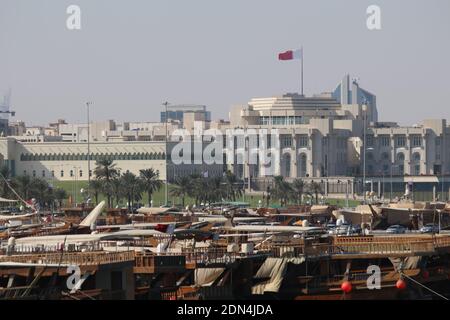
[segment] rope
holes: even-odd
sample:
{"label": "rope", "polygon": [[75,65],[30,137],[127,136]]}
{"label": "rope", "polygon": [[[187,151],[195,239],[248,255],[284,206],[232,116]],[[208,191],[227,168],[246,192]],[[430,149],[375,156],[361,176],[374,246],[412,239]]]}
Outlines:
{"label": "rope", "polygon": [[401,275],[407,278],[413,282],[421,286],[427,290],[440,297],[445,300],[449,300],[448,298],[440,294],[428,287],[417,281],[412,278],[401,272],[400,273]]}
{"label": "rope", "polygon": [[83,295],[92,300],[97,300],[91,296],[90,296],[82,291],[81,290],[77,290],[77,292],[81,293]]}
{"label": "rope", "polygon": [[73,296],[69,293],[63,291],[61,292],[63,296],[67,296],[72,299],[80,301],[78,300],[82,300],[78,298]]}
{"label": "rope", "polygon": [[33,212],[37,212],[37,211],[33,205],[29,205],[16,191],[12,188],[8,181],[3,175],[4,174],[0,173],[1,178],[3,179],[8,187],[17,197],[20,200],[24,203],[26,207],[30,207],[35,211]]}

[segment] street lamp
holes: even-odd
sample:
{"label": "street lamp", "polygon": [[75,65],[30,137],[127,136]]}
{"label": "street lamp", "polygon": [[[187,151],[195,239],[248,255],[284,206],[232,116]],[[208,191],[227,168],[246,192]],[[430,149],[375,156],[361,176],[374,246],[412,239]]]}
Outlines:
{"label": "street lamp", "polygon": [[367,104],[363,104],[362,106],[363,126],[363,172],[363,189],[364,205],[366,202],[366,194],[365,190],[366,178],[366,130],[367,110]]}
{"label": "street lamp", "polygon": [[87,140],[88,166],[88,180],[87,193],[89,198],[90,192],[90,187],[91,173],[90,162],[91,158],[90,151],[90,105],[94,104],[91,102],[86,102],[87,112],[87,136],[88,134]]}
{"label": "street lamp", "polygon": [[442,201],[445,202],[446,196],[444,196],[444,185],[445,173],[446,162],[445,164],[446,158],[446,143],[445,138],[446,132],[446,128],[444,125],[444,128],[442,136],[442,160],[441,170],[442,184],[441,189],[442,187],[441,193]]}
{"label": "street lamp", "polygon": [[169,103],[167,101],[162,104],[165,106],[165,173],[166,177],[165,190],[165,206],[169,205],[168,204],[168,107]]}
{"label": "street lamp", "polygon": [[395,164],[391,163],[390,174],[390,201],[392,201],[393,191],[393,168],[398,167],[398,165],[393,165]]}

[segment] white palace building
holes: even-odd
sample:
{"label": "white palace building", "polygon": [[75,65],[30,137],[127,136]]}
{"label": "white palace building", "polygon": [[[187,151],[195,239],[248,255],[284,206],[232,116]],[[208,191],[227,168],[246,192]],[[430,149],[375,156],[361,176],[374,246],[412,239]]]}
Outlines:
{"label": "white palace building", "polygon": [[[209,176],[218,176],[228,169],[245,181],[250,180],[251,188],[262,188],[258,181],[265,181],[278,174],[290,179],[300,177],[329,182],[352,181],[352,188],[356,188],[357,181],[361,179],[364,167],[368,181],[380,192],[380,182],[392,181],[404,187],[404,182],[423,183],[428,189],[431,185],[439,187],[450,174],[450,129],[445,119],[428,119],[415,126],[400,126],[393,122],[379,122],[375,95],[359,87],[358,83],[346,75],[334,91],[308,97],[296,94],[286,94],[278,97],[254,98],[246,104],[232,107],[228,121],[211,121],[202,108],[201,112],[183,106],[184,113],[177,112],[173,106],[170,112],[177,115],[177,119],[168,119],[168,134],[179,128],[193,129],[195,123],[200,123],[203,129],[217,129],[224,133],[228,130],[239,128],[244,131],[260,132],[277,129],[279,147],[273,172],[268,176],[262,168],[267,165],[259,161],[249,164],[247,160],[236,161],[241,148],[248,148],[246,143],[237,138],[232,146],[225,142],[224,164],[209,164],[203,163],[174,165],[170,152],[176,143],[173,138],[166,146],[170,153],[166,158],[165,123],[125,123],[119,126],[110,121],[103,123],[91,124],[91,169],[95,168],[95,160],[104,157],[112,158],[121,170],[136,173],[141,169],[152,167],[160,172],[162,179],[166,179],[166,171],[170,179],[186,174],[207,172]],[[64,133],[59,134],[57,129],[46,137],[47,129],[37,134],[0,137],[0,160],[9,167],[14,175],[26,174],[50,179],[65,180],[88,180],[87,139],[71,139],[76,136],[81,137],[87,125],[79,125],[71,132],[73,127],[63,123]],[[257,149],[266,147],[257,139]],[[205,148],[210,140],[203,142]],[[445,185],[447,193],[449,185]]]}

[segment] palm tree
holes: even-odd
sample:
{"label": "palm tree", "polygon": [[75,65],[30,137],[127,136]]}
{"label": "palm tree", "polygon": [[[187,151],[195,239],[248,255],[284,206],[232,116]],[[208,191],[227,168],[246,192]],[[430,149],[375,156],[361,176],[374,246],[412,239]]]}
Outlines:
{"label": "palm tree", "polygon": [[125,195],[126,195],[128,203],[128,209],[131,213],[132,206],[133,208],[134,201],[139,201],[141,198],[142,191],[143,187],[142,182],[136,175],[130,172],[127,172],[121,176],[122,185],[124,186]]}
{"label": "palm tree", "polygon": [[24,176],[18,176],[13,179],[13,184],[15,187],[18,193],[23,199],[28,200],[29,198],[29,192],[31,188],[31,181],[32,183],[30,176],[26,175],[22,175]]}
{"label": "palm tree", "polygon": [[102,181],[103,191],[107,195],[108,206],[111,207],[112,188],[111,184],[111,180],[119,175],[119,170],[114,166],[116,166],[113,162],[113,160],[105,158],[97,161],[96,163],[96,167],[94,171],[95,176],[98,180]]}
{"label": "palm tree", "polygon": [[118,206],[121,200],[124,196],[126,193],[126,187],[123,182],[121,178],[122,177],[114,177],[110,182],[112,194],[113,197],[115,198],[116,206]]}
{"label": "palm tree", "polygon": [[272,194],[274,198],[278,199],[280,201],[280,205],[284,206],[288,203],[292,190],[291,185],[287,182],[285,181],[283,176],[276,176],[274,179],[274,186],[272,190]]}
{"label": "palm tree", "polygon": [[62,201],[67,198],[67,193],[64,189],[58,188],[56,189],[55,189],[53,193],[55,198],[58,202],[60,209],[62,206]]}
{"label": "palm tree", "polygon": [[3,197],[7,197],[10,192],[10,189],[8,188],[7,181],[10,177],[10,171],[8,167],[9,166],[3,165],[0,168],[0,177],[1,175],[0,182],[0,195]]}
{"label": "palm tree", "polygon": [[200,202],[204,202],[203,203],[207,202],[208,197],[207,194],[209,190],[210,192],[210,187],[208,184],[208,178],[206,178],[198,174],[192,174],[190,177],[191,181],[192,190],[191,192],[192,196],[195,200],[195,205],[199,205]]}
{"label": "palm tree", "polygon": [[314,181],[311,181],[308,188],[311,195],[314,194],[315,196],[315,203],[318,204],[318,196],[319,192],[321,194],[323,193],[322,189],[322,185],[321,184]]}
{"label": "palm tree", "polygon": [[226,198],[232,201],[236,201],[236,198],[241,196],[242,194],[242,189],[238,179],[232,172],[228,170],[225,174],[223,178],[225,186],[226,194]]}
{"label": "palm tree", "polygon": [[161,188],[163,183],[162,182],[159,178],[159,171],[156,171],[151,168],[147,169],[140,170],[140,178],[142,181],[142,185],[148,196],[148,204],[149,208],[151,206],[152,194],[156,191],[157,191]]}
{"label": "palm tree", "polygon": [[295,179],[292,184],[294,199],[296,199],[297,204],[302,204],[302,197],[305,190],[305,184],[303,180],[301,179]]}
{"label": "palm tree", "polygon": [[209,203],[221,201],[222,199],[226,197],[227,193],[227,190],[225,189],[222,181],[223,181],[221,177],[212,177],[207,180],[207,193],[206,191],[207,198],[207,202]]}
{"label": "palm tree", "polygon": [[89,188],[90,192],[92,192],[95,198],[95,200],[96,206],[99,202],[99,195],[103,189],[102,183],[101,181],[97,179],[94,179],[90,181]]}
{"label": "palm tree", "polygon": [[191,194],[192,189],[192,185],[191,180],[188,176],[183,176],[176,179],[174,187],[170,192],[172,196],[179,197],[183,198],[182,199],[182,206],[184,209],[185,205],[185,197]]}
{"label": "palm tree", "polygon": [[47,181],[41,178],[37,178],[35,177],[31,179],[31,180],[29,188],[29,196],[36,199],[36,201],[42,208],[50,206],[54,201],[54,197],[53,190],[49,185]]}

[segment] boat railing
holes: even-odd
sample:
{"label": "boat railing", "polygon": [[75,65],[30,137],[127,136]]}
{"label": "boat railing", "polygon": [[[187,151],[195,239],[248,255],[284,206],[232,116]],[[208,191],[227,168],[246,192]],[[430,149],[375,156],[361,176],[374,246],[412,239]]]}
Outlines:
{"label": "boat railing", "polygon": [[127,251],[123,252],[69,252],[28,254],[4,256],[0,257],[0,262],[34,263],[32,264],[72,265],[82,266],[91,265],[99,265],[123,262],[134,261],[134,251]]}
{"label": "boat railing", "polygon": [[371,255],[407,254],[408,255],[434,253],[436,249],[450,247],[450,238],[436,239],[421,240],[411,239],[414,241],[402,241],[380,242],[376,241],[366,242],[350,242],[335,244],[320,244],[298,245],[273,245],[269,243],[260,248],[271,252],[276,257],[295,257],[303,255],[310,256],[337,255],[362,254]]}
{"label": "boat railing", "polygon": [[[203,264],[207,265],[214,264],[227,264],[235,262],[238,258],[253,256],[263,253],[260,251],[252,253],[230,252],[225,248],[198,248],[194,249],[190,248],[176,252],[172,251],[157,253],[136,253],[136,266],[143,267],[150,267],[154,266],[155,257],[168,257],[172,256],[176,257],[183,256],[186,264],[196,264],[194,265]],[[271,253],[264,251],[265,254],[269,255]]]}
{"label": "boat railing", "polygon": [[[305,283],[310,288],[315,288],[326,287],[331,285],[335,285],[337,286],[345,280],[351,281],[355,283],[361,283],[366,284],[368,279],[373,275],[365,272],[351,272],[346,275],[342,274],[329,276],[302,276],[298,277],[298,281]],[[380,273],[381,280],[392,275],[392,271],[384,271]]]}

